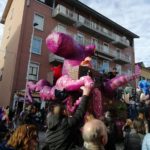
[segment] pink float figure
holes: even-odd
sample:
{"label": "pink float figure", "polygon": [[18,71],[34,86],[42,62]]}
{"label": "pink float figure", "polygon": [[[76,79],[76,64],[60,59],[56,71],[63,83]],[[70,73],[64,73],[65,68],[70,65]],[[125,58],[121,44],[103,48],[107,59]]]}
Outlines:
{"label": "pink float figure", "polygon": [[48,48],[50,52],[62,57],[65,58],[62,73],[64,75],[69,75],[68,70],[75,66],[79,66],[84,59],[89,56],[92,56],[94,53],[95,45],[93,45],[83,46],[79,44],[70,36],[63,33],[58,32],[54,32],[47,37],[46,42]]}
{"label": "pink float figure", "polygon": [[140,76],[141,72],[141,71],[137,65],[135,68],[135,73],[131,75],[121,75],[116,77],[112,79],[107,81],[105,84],[105,89],[106,91],[110,91],[111,92],[115,90],[119,87],[124,85],[131,81],[136,79],[136,78]]}
{"label": "pink float figure", "polygon": [[[93,45],[83,46],[79,44],[70,36],[63,33],[55,32],[54,32],[47,37],[46,42],[48,48],[50,52],[62,57],[65,58],[63,66],[62,74],[63,76],[59,78],[56,82],[56,85],[51,88],[45,81],[41,81],[41,80],[35,85],[31,83],[29,85],[29,89],[30,89],[29,93],[32,91],[39,91],[40,95],[43,100],[54,100],[55,98],[55,89],[62,90],[70,91],[74,91],[79,90],[81,86],[86,86],[90,87],[94,85],[94,83],[92,79],[88,76],[81,77],[81,78],[77,80],[73,80],[69,75],[69,70],[76,66],[79,66],[80,64],[85,65],[87,65],[86,58],[93,55],[94,53],[95,46]],[[134,80],[139,74],[139,68],[137,68],[135,74],[130,76],[123,75],[119,76],[107,81],[105,84],[105,90],[108,91],[113,91],[120,86],[121,86],[132,80]],[[94,89],[93,94],[93,99],[92,103],[94,112],[97,118],[101,116],[102,112],[102,98],[101,91],[98,89]],[[74,112],[80,101],[81,100],[76,101],[72,107],[71,103],[68,99],[67,103],[67,107],[70,112]]]}
{"label": "pink float figure", "polygon": [[51,87],[49,86],[44,86],[43,89],[40,90],[40,96],[42,100],[47,100],[51,99],[52,95],[51,94]]}
{"label": "pink float figure", "polygon": [[[45,100],[47,96],[48,99],[50,96],[49,97],[48,86],[50,91],[50,83],[47,81],[43,79],[42,79],[40,80],[36,83],[34,83],[31,81],[30,81],[27,83],[26,96],[29,102],[30,102],[34,101],[32,99],[32,93],[35,92],[39,92],[41,97],[41,99]],[[46,97],[46,92],[48,94]]]}
{"label": "pink float figure", "polygon": [[79,90],[81,86],[86,86],[90,88],[94,86],[94,83],[90,76],[86,76],[82,77],[81,78],[77,80],[73,80],[72,78],[67,75],[65,75],[61,77],[57,80],[56,84],[56,88],[60,90],[63,90],[64,89],[68,91],[74,91]]}

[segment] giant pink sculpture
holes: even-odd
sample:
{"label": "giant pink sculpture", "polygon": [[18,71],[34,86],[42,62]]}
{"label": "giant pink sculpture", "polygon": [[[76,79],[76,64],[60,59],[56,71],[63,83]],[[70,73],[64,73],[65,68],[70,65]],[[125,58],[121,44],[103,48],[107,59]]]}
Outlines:
{"label": "giant pink sculpture", "polygon": [[63,66],[63,69],[62,74],[65,75],[69,75],[68,72],[71,68],[75,66],[79,66],[80,64],[86,57],[94,55],[95,45],[93,45],[83,46],[79,44],[70,36],[63,33],[55,32],[54,32],[47,37],[46,42],[48,48],[50,52],[55,54],[61,57],[65,58]]}
{"label": "giant pink sculpture", "polygon": [[[86,58],[93,55],[94,53],[95,46],[93,45],[83,46],[79,44],[70,36],[63,33],[55,32],[49,35],[46,40],[46,43],[49,50],[52,53],[62,57],[65,58],[63,66],[62,75],[56,82],[56,83],[52,88],[45,80],[41,80],[35,84],[33,82],[29,82],[27,86],[28,88],[28,96],[31,102],[32,100],[31,94],[34,90],[40,93],[40,96],[42,100],[55,100],[55,89],[60,90],[73,91],[77,91],[79,90],[81,86],[93,87],[94,83],[91,77],[87,76],[81,77],[81,78],[77,80],[73,80],[69,75],[69,70],[76,66],[79,66],[83,61]],[[138,71],[134,72],[136,73],[130,76],[124,75],[122,75],[118,76],[110,80],[108,79],[104,84],[105,93],[106,92],[113,91],[119,87],[120,86],[122,86],[130,81],[135,79],[139,74],[139,70],[137,69]],[[93,108],[95,116],[98,118],[102,115],[102,94],[103,94],[100,90],[100,88],[97,88],[93,90],[93,99],[91,103],[91,105]],[[71,99],[67,97],[66,102],[67,108],[72,114],[80,103],[80,98],[72,105]]]}

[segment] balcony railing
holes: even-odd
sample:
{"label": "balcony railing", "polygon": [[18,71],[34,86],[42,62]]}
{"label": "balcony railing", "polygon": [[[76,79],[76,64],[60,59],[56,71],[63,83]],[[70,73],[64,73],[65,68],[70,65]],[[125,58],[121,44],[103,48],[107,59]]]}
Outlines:
{"label": "balcony railing", "polygon": [[113,36],[112,32],[105,28],[101,26],[96,23],[95,23],[84,17],[80,15],[79,15],[77,24],[76,25],[79,29],[85,32],[89,32],[87,33],[94,35],[92,36],[104,38],[107,42],[110,42],[114,40],[113,37]]}
{"label": "balcony railing", "polygon": [[114,45],[120,48],[126,48],[130,46],[129,40],[126,39],[126,37],[122,37],[118,35],[114,34],[114,39],[116,40],[112,42]]}
{"label": "balcony railing", "polygon": [[57,5],[57,6],[53,11],[53,16],[52,14],[53,18],[54,18],[66,24],[70,24],[70,25],[74,24],[77,20],[77,14],[71,10],[62,5]]}
{"label": "balcony railing", "polygon": [[121,53],[119,54],[115,53],[115,59],[114,60],[118,63],[122,64],[126,64],[131,63],[131,57],[125,55]]}
{"label": "balcony railing", "polygon": [[98,45],[96,49],[96,52],[99,53],[104,56],[110,58],[114,58],[115,57],[114,52],[113,50],[109,48],[107,50],[103,45],[99,44]]}

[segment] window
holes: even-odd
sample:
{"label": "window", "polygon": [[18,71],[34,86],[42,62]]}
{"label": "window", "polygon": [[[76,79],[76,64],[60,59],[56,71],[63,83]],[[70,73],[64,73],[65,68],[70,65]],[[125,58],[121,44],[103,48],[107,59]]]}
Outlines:
{"label": "window", "polygon": [[104,60],[103,63],[103,64],[102,68],[104,72],[109,72],[109,61]]}
{"label": "window", "polygon": [[116,52],[116,57],[119,58],[121,58],[121,52],[118,48]]}
{"label": "window", "polygon": [[58,24],[56,28],[57,32],[67,33],[66,27],[64,25],[60,24]]}
{"label": "window", "polygon": [[39,54],[41,54],[42,40],[40,37],[35,36],[33,37],[32,46],[32,53]]}
{"label": "window", "polygon": [[96,59],[94,57],[92,60],[92,65],[95,70],[99,69],[98,68],[98,64],[96,63],[98,63]]}
{"label": "window", "polygon": [[34,19],[33,23],[37,23],[38,24],[35,28],[39,30],[43,31],[44,23],[44,17],[38,14],[34,14]]}
{"label": "window", "polygon": [[92,23],[92,28],[96,30],[99,30],[98,25],[97,23],[93,22]]}
{"label": "window", "polygon": [[38,80],[39,68],[39,64],[35,63],[30,63],[29,72],[28,80],[29,78],[29,80],[33,80],[37,81]]}
{"label": "window", "polygon": [[84,35],[83,34],[79,34],[79,32],[76,36],[76,41],[81,44],[84,45]]}
{"label": "window", "polygon": [[79,22],[84,23],[85,18],[83,16],[79,15]]}
{"label": "window", "polygon": [[104,33],[108,34],[108,29],[104,28],[103,29]]}
{"label": "window", "polygon": [[45,3],[45,0],[37,0],[44,3]]}
{"label": "window", "polygon": [[122,69],[121,65],[117,64],[116,63],[116,68],[118,73],[121,74],[122,74]]}
{"label": "window", "polygon": [[109,44],[107,43],[103,43],[103,51],[107,53],[109,53]]}
{"label": "window", "polygon": [[91,40],[91,44],[95,45],[96,49],[98,49],[98,40],[96,38],[92,38]]}

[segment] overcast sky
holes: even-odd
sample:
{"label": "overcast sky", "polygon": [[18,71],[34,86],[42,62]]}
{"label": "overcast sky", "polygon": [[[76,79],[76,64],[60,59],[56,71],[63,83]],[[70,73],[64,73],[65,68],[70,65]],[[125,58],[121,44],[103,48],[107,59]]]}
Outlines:
{"label": "overcast sky", "polygon": [[[136,39],[135,42],[135,50],[136,62],[139,61],[144,61],[144,62],[146,66],[150,66],[150,0],[79,0],[82,2],[99,12],[105,16],[118,23],[124,27],[130,30],[140,36],[140,39]],[[7,0],[0,0],[0,17],[2,14]],[[0,25],[0,41],[2,36],[3,30],[3,25]]]}

